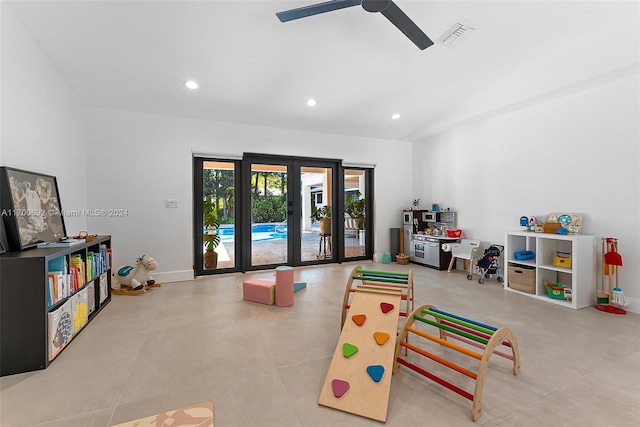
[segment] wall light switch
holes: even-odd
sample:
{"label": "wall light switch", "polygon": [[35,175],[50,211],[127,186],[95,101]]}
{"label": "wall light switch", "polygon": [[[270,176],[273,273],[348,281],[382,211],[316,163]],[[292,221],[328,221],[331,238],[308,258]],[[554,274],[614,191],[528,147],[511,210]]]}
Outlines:
{"label": "wall light switch", "polygon": [[165,200],[165,208],[178,208],[178,200],[173,199],[171,200]]}

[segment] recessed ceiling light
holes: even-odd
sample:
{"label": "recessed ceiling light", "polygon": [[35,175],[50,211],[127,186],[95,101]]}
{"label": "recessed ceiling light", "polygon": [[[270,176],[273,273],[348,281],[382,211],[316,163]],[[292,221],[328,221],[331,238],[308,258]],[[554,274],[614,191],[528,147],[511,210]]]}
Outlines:
{"label": "recessed ceiling light", "polygon": [[307,100],[307,106],[312,107],[316,105],[317,103],[315,99],[311,98],[312,99]]}
{"label": "recessed ceiling light", "polygon": [[187,88],[194,90],[199,88],[199,84],[196,82],[192,80],[188,80],[190,81],[185,81],[184,84]]}
{"label": "recessed ceiling light", "polygon": [[400,118],[400,114],[398,113],[394,113],[391,118],[394,120],[396,120]]}

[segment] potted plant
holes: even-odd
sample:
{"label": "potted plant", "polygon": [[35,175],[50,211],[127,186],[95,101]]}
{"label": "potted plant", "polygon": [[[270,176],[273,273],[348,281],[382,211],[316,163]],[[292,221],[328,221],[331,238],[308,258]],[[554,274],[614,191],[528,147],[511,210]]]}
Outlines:
{"label": "potted plant", "polygon": [[331,235],[331,228],[332,208],[329,204],[318,208],[314,205],[312,208],[312,213],[311,218],[313,222],[320,222],[320,233],[326,235]]}
{"label": "potted plant", "polygon": [[205,244],[206,251],[204,255],[204,267],[207,269],[213,269],[217,268],[217,261],[218,255],[215,251],[220,242],[220,237],[217,232],[217,229],[220,225],[217,215],[217,211],[214,203],[210,201],[205,201],[203,207],[203,219],[204,231],[203,240]]}
{"label": "potted plant", "polygon": [[355,220],[358,229],[360,230],[364,229],[365,221],[365,214],[366,202],[364,198],[360,199],[356,199],[355,195],[349,194],[345,201],[345,211],[351,218]]}
{"label": "potted plant", "polygon": [[421,199],[414,199],[412,203],[413,208],[411,209],[415,210],[419,210],[420,208],[421,203]]}

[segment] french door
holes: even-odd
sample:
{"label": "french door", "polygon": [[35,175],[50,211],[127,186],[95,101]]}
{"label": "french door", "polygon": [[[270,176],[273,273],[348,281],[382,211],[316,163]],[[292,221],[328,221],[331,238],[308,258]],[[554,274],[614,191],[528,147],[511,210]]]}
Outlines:
{"label": "french door", "polygon": [[[249,270],[271,268],[283,264],[295,266],[331,262],[337,261],[341,257],[340,247],[333,244],[335,238],[341,230],[335,217],[328,214],[340,201],[337,196],[339,161],[333,160],[283,157],[249,154],[243,158],[242,169],[242,202],[243,206],[241,222],[246,233],[242,233],[242,271]],[[324,212],[326,219],[318,218],[318,210]],[[328,223],[327,227],[321,228],[321,223]]]}
{"label": "french door", "polygon": [[231,160],[194,157],[194,269],[196,275],[275,268],[280,265],[298,266],[361,259],[371,259],[371,239],[367,238],[371,222],[370,177],[366,171],[341,168],[340,160],[290,157],[253,154],[245,154],[243,158]]}

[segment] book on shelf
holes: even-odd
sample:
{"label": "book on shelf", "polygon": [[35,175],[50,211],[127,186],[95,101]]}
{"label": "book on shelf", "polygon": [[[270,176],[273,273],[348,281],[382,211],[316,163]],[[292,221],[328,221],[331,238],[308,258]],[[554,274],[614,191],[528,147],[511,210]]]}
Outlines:
{"label": "book on shelf", "polygon": [[68,270],[67,260],[66,257],[62,256],[63,257],[59,257],[49,260],[48,263],[48,271],[51,272],[65,272],[65,274]]}
{"label": "book on shelf", "polygon": [[58,290],[57,292],[58,296],[58,300],[65,298],[69,296],[68,276],[69,275],[62,273],[64,272],[58,272],[57,275],[57,282]]}
{"label": "book on shelf", "polygon": [[94,276],[93,275],[93,256],[92,252],[87,252],[86,269],[86,281],[88,282],[92,280],[93,280]]}
{"label": "book on shelf", "polygon": [[85,266],[84,262],[79,254],[71,256],[69,261],[70,267],[70,273],[76,276],[75,283],[76,281],[76,290],[82,288],[86,282],[85,271]]}
{"label": "book on shelf", "polygon": [[99,299],[101,305],[108,297],[108,280],[107,275],[108,274],[104,273],[100,275],[99,286]]}
{"label": "book on shelf", "polygon": [[63,240],[48,242],[42,242],[37,244],[37,248],[62,248],[74,246],[85,242],[85,239],[63,239]]}
{"label": "book on shelf", "polygon": [[88,313],[89,314],[93,313],[95,310],[96,303],[95,296],[95,286],[94,282],[92,282],[87,285],[86,289],[87,293]]}
{"label": "book on shelf", "polygon": [[48,279],[47,298],[48,308],[52,307],[55,302],[57,302],[57,292],[56,283],[55,283],[57,279],[56,275],[52,273],[48,273]]}

